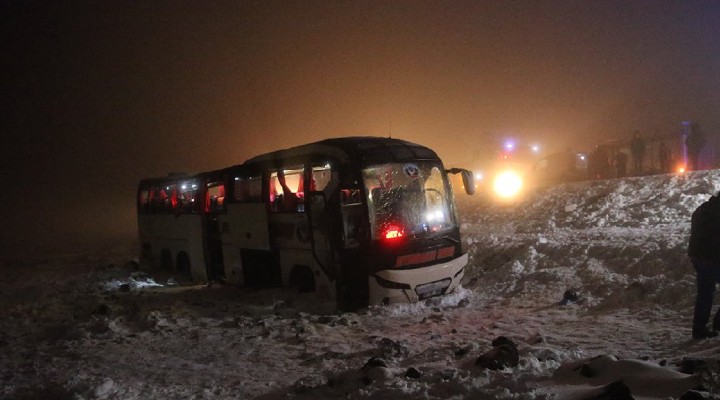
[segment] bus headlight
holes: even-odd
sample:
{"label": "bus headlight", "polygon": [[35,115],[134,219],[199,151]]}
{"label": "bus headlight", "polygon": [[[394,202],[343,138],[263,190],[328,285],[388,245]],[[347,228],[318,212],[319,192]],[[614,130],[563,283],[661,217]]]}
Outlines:
{"label": "bus headlight", "polygon": [[502,198],[509,199],[515,197],[519,193],[522,186],[522,179],[515,171],[503,171],[495,178],[493,188],[496,195]]}

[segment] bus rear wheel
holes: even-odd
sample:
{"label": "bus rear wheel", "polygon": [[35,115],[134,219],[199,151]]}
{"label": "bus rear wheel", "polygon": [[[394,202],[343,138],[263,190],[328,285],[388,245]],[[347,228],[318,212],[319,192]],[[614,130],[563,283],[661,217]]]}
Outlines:
{"label": "bus rear wheel", "polygon": [[294,289],[301,293],[314,292],[315,290],[315,279],[313,274],[309,267],[305,266],[296,266],[292,269],[289,280],[289,285],[291,289]]}

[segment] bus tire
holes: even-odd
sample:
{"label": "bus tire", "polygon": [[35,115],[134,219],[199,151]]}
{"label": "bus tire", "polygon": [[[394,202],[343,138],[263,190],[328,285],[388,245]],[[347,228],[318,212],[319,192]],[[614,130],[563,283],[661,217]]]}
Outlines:
{"label": "bus tire", "polygon": [[337,310],[344,312],[355,312],[362,308],[367,306],[367,302],[360,300],[350,285],[338,283],[337,287],[336,300]]}
{"label": "bus tire", "polygon": [[336,301],[338,310],[345,312],[354,312],[359,310],[368,306],[368,291],[367,280],[359,277],[354,280],[348,279],[348,277],[339,278],[336,285]]}
{"label": "bus tire", "polygon": [[289,280],[289,287],[296,290],[301,293],[314,292],[315,290],[315,279],[313,274],[310,268],[306,266],[294,266],[291,272]]}

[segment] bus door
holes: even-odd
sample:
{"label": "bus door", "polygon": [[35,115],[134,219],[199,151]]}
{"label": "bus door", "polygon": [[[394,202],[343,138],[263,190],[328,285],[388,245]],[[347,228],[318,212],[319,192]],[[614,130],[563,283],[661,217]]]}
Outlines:
{"label": "bus door", "polygon": [[221,179],[216,181],[209,181],[206,186],[204,204],[204,247],[205,261],[208,283],[217,280],[224,281],[226,278],[224,267],[224,261],[219,217],[225,210],[225,199],[226,195],[225,184]]}
{"label": "bus door", "polygon": [[309,189],[308,210],[309,229],[311,233],[312,245],[312,250],[315,261],[328,277],[334,278],[336,274],[334,266],[334,250],[332,245],[335,241],[332,235],[337,233],[333,226],[333,213],[328,202],[334,191],[338,183],[337,172],[333,176],[330,165],[313,166],[309,172],[310,185]]}
{"label": "bus door", "polygon": [[231,174],[232,197],[226,204],[226,213],[221,216],[220,226],[226,279],[234,283],[253,286],[264,285],[263,281],[259,282],[257,270],[275,262],[271,252],[267,207],[262,195],[262,175]]}
{"label": "bus door", "polygon": [[272,286],[283,286],[296,287],[301,291],[314,291],[313,282],[314,278],[311,235],[306,204],[308,190],[311,186],[308,182],[306,169],[303,164],[289,164],[287,165],[277,165],[265,171],[268,187],[264,194],[268,203],[268,218],[271,255],[274,259],[261,265],[258,271],[266,275],[271,280]]}
{"label": "bus door", "polygon": [[337,301],[340,309],[348,311],[355,310],[366,305],[368,300],[368,264],[367,260],[368,252],[366,236],[369,231],[367,209],[363,202],[363,191],[360,186],[346,183],[340,187],[339,194],[341,223],[338,243],[340,247],[339,251],[340,259],[337,274]]}

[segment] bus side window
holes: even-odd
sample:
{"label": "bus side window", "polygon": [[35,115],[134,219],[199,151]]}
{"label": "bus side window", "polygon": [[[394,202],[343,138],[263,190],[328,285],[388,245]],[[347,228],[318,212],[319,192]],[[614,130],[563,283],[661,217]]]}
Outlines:
{"label": "bus side window", "polygon": [[159,187],[155,189],[152,204],[152,212],[155,214],[159,214],[164,213],[165,199],[167,196],[162,188]]}
{"label": "bus side window", "polygon": [[312,181],[309,190],[312,191],[324,191],[331,179],[331,170],[330,165],[326,165],[319,167],[317,166],[312,168]]}
{"label": "bus side window", "polygon": [[361,230],[363,218],[362,196],[360,189],[340,189],[341,205],[341,210],[343,219],[344,237],[344,244],[346,248],[356,247],[359,245],[361,237]]}
{"label": "bus side window", "polygon": [[146,209],[150,214],[154,214],[159,212],[160,208],[160,203],[159,205],[160,200],[159,195],[160,197],[160,188],[152,188],[149,195],[148,199],[148,203],[146,205]]}
{"label": "bus side window", "polygon": [[359,189],[343,189],[339,192],[341,192],[341,204],[344,205],[358,204],[361,203],[361,195]]}
{"label": "bus side window", "polygon": [[248,177],[250,178],[238,177],[234,177],[234,200],[241,202],[262,202],[262,177],[258,176],[256,177]]}
{"label": "bus side window", "polygon": [[181,185],[181,189],[178,198],[179,207],[178,212],[185,213],[198,213],[198,203],[197,199],[198,193],[198,184],[195,182],[186,182]]}
{"label": "bus side window", "polygon": [[158,195],[158,203],[159,213],[173,213],[178,204],[176,185],[173,184],[159,188]]}
{"label": "bus side window", "polygon": [[138,211],[143,214],[169,214],[176,213],[182,210],[184,206],[184,193],[178,191],[178,187],[175,183],[167,185],[158,186],[154,185],[141,188],[138,198]]}
{"label": "bus side window", "polygon": [[304,193],[305,186],[303,180],[303,176],[304,170],[303,165],[289,169],[283,169],[271,172],[270,177],[269,203],[271,212],[304,212]]}
{"label": "bus side window", "polygon": [[170,213],[174,213],[177,211],[178,203],[178,196],[177,185],[172,185],[170,191],[169,205],[169,209],[167,211]]}
{"label": "bus side window", "polygon": [[150,203],[152,193],[153,193],[151,189],[147,188],[142,188],[139,193],[138,198],[138,212],[144,214],[149,213]]}
{"label": "bus side window", "polygon": [[211,213],[216,213],[224,211],[225,187],[223,183],[217,182],[208,183],[206,194],[205,205],[205,211]]}

